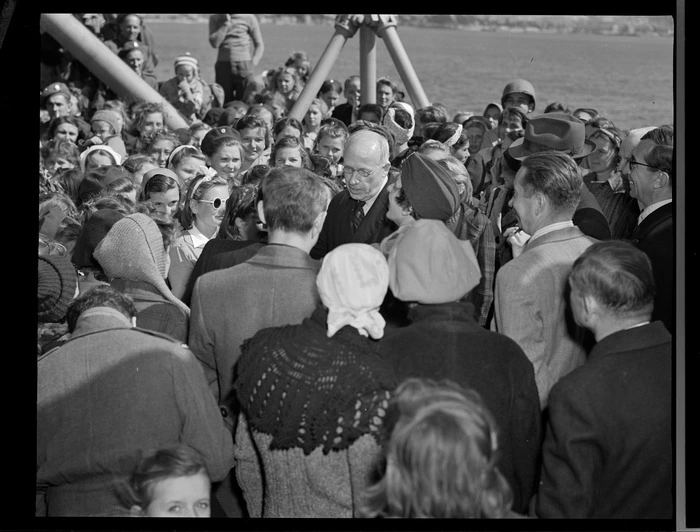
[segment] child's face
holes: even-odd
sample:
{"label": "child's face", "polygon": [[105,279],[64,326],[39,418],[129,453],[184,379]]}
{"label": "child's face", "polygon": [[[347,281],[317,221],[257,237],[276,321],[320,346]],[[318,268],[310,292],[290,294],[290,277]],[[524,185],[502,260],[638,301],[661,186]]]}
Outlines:
{"label": "child's face", "polygon": [[340,97],[339,93],[335,92],[334,90],[330,90],[325,93],[321,94],[321,98],[327,105],[330,110],[334,109]]}
{"label": "child's face", "polygon": [[234,181],[238,176],[242,162],[242,153],[237,145],[220,146],[220,148],[209,158],[209,164],[217,173],[220,177],[229,181]]}
{"label": "child's face", "polygon": [[491,106],[485,111],[484,115],[487,119],[491,125],[491,129],[498,127],[498,122],[501,113],[499,109],[495,106]]}
{"label": "child's face", "polygon": [[123,19],[120,27],[122,34],[124,38],[130,41],[136,41],[140,33],[141,29],[141,22],[138,17],[133,15],[129,15]]}
{"label": "child's face", "polygon": [[77,126],[69,123],[61,123],[56,129],[54,134],[54,138],[69,140],[76,144],[77,141],[78,134],[79,132]]}
{"label": "child's face", "polygon": [[382,84],[377,87],[376,94],[377,100],[377,104],[386,109],[394,100],[394,94],[390,86]]}
{"label": "child's face", "polygon": [[175,187],[162,192],[149,192],[148,200],[153,203],[156,211],[165,214],[172,214],[177,209],[180,197],[179,188]]}
{"label": "child's face", "polygon": [[[450,147],[451,155],[453,156],[463,163],[467,160],[471,152],[471,143],[467,142],[459,148],[453,151]],[[477,149],[478,152],[478,146]]]}
{"label": "child's face", "polygon": [[309,63],[303,60],[297,59],[294,63],[294,67],[297,71],[299,75],[300,78],[303,78],[308,74],[310,65],[309,64]]}
{"label": "child's face", "polygon": [[195,70],[193,66],[189,65],[179,65],[176,69],[175,73],[178,80],[180,82],[184,80],[188,83],[191,83],[195,76]]}
{"label": "child's face", "polygon": [[141,50],[133,50],[127,54],[125,58],[128,65],[139,75],[141,75],[144,63],[144,58],[143,54]]}
{"label": "child's face", "polygon": [[97,152],[90,154],[87,158],[85,168],[86,173],[91,170],[104,166],[109,166],[114,164],[114,162],[108,154]]}
{"label": "child's face", "polygon": [[285,147],[277,150],[275,156],[274,167],[282,167],[287,166],[301,168],[303,163],[299,147]]}
{"label": "child's face", "polygon": [[96,120],[91,123],[91,128],[93,135],[97,136],[103,141],[112,136],[113,136],[113,131],[112,126],[108,123],[104,121],[100,120]]}
{"label": "child's face", "polygon": [[355,107],[359,106],[360,102],[361,92],[361,84],[360,80],[354,80],[345,87],[344,91],[344,95],[348,103],[350,103]]}
{"label": "child's face", "polygon": [[194,157],[186,157],[181,159],[179,163],[172,170],[187,184],[197,175],[200,166],[204,166],[204,162],[201,160]]}
{"label": "child's face", "polygon": [[63,169],[71,169],[75,168],[75,164],[71,162],[67,159],[62,157],[56,157],[56,158],[48,160],[45,166],[52,174],[55,174],[58,170]]}
{"label": "child's face", "polygon": [[168,157],[175,147],[174,143],[168,139],[160,139],[153,144],[149,150],[148,155],[156,159],[161,169],[166,167]]}
{"label": "child's face", "polygon": [[281,93],[286,94],[292,91],[294,87],[294,79],[291,74],[282,74],[278,79],[278,88]]}
{"label": "child's face", "polygon": [[245,128],[240,131],[242,139],[242,143],[245,150],[244,156],[246,160],[253,161],[262,154],[265,148],[265,137],[266,133],[263,128]]}
{"label": "child's face", "polygon": [[306,120],[307,124],[311,127],[318,127],[322,119],[322,115],[321,111],[318,106],[312,104],[309,108],[306,114]]}
{"label": "child's face", "polygon": [[205,474],[200,472],[194,475],[169,478],[164,479],[154,484],[152,489],[153,495],[151,502],[145,510],[144,515],[148,517],[210,517],[210,480]]}
{"label": "child's face", "polygon": [[155,113],[151,113],[144,116],[140,131],[142,138],[153,131],[163,129],[163,117],[161,113],[157,112]]}
{"label": "child's face", "polygon": [[469,143],[469,153],[473,154],[479,151],[481,144],[483,139],[484,133],[482,129],[478,127],[470,127],[466,129],[466,133]]}
{"label": "child's face", "polygon": [[338,137],[334,138],[324,134],[317,142],[318,149],[318,153],[323,156],[330,158],[334,164],[337,164],[342,157],[344,152],[345,142],[343,137]]}

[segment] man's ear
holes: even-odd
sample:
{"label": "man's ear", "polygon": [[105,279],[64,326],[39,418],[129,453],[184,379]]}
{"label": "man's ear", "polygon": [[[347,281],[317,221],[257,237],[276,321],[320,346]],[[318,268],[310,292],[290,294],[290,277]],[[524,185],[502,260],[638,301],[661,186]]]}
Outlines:
{"label": "man's ear", "polygon": [[267,223],[265,219],[263,206],[263,202],[262,200],[257,202],[256,206],[259,218],[262,223],[265,224]]}
{"label": "man's ear", "polygon": [[670,178],[668,173],[661,170],[657,172],[652,184],[652,187],[656,189],[661,189],[669,186]]}
{"label": "man's ear", "polygon": [[327,215],[327,211],[322,211],[313,222],[312,231],[312,237],[314,238],[319,235],[322,229]]}
{"label": "man's ear", "polygon": [[547,197],[540,192],[535,192],[535,197],[536,205],[535,214],[539,216],[545,211],[547,204]]}

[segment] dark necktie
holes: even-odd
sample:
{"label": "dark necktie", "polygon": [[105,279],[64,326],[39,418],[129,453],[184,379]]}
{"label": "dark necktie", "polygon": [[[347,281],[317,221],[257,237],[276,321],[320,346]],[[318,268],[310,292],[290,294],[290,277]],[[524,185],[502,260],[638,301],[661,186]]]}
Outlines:
{"label": "dark necktie", "polygon": [[364,217],[365,216],[363,208],[366,202],[363,201],[357,201],[353,214],[352,221],[353,234],[356,232]]}

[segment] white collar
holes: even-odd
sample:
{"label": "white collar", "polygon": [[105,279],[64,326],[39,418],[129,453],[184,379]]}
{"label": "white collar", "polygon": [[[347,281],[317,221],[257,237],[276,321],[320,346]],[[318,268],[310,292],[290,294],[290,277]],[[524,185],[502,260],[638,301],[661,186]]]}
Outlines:
{"label": "white collar", "polygon": [[668,198],[670,199],[663,200],[655,203],[649,206],[642,210],[642,211],[638,217],[638,225],[647,217],[656,210],[667,204],[672,202],[672,198]]}
{"label": "white collar", "polygon": [[530,243],[536,238],[540,237],[548,233],[561,229],[569,227],[574,227],[573,221],[569,220],[567,221],[554,223],[546,226],[539,229],[533,234],[529,240]]}
{"label": "white collar", "polygon": [[[193,222],[192,228],[188,230],[189,235],[191,236],[194,247],[202,247],[212,238],[205,235],[198,229]],[[217,233],[215,232],[212,237]]]}
{"label": "white collar", "polygon": [[380,193],[384,188],[388,180],[388,174],[387,174],[382,182],[381,187],[379,187],[378,192],[371,198],[365,201],[363,208],[364,213],[367,214],[367,213],[373,204],[376,200]]}

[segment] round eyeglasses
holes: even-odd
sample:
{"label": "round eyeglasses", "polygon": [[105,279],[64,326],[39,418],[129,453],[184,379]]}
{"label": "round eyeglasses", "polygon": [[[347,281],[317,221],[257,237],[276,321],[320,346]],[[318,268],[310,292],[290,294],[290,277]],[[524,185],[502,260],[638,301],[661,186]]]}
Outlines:
{"label": "round eyeglasses", "polygon": [[200,202],[212,204],[213,208],[216,209],[220,208],[225,202],[227,200],[218,197],[213,200],[196,200]]}

